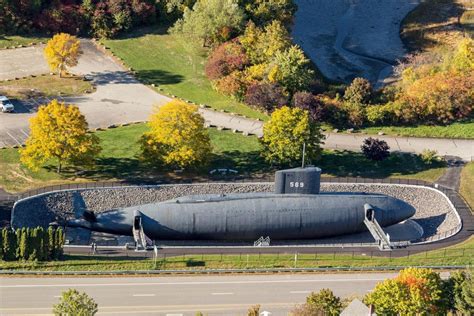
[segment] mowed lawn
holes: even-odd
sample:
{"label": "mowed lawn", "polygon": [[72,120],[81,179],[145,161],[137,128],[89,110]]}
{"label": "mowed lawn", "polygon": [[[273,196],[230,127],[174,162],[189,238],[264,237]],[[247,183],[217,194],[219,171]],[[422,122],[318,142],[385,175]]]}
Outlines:
{"label": "mowed lawn", "polygon": [[459,138],[474,139],[474,119],[471,119],[464,122],[458,122],[446,125],[421,125],[409,127],[399,126],[393,126],[371,127],[361,129],[360,131],[369,134],[377,134],[381,131],[388,135],[411,137],[427,137],[450,138]]}
{"label": "mowed lawn", "polygon": [[160,257],[155,263],[153,259],[114,258],[73,255],[67,255],[62,261],[40,262],[10,262],[0,261],[0,267],[5,270],[56,271],[130,271],[160,269],[164,270],[181,269],[185,270],[206,269],[235,269],[268,268],[312,268],[323,267],[327,268],[338,267],[398,267],[425,266],[472,265],[474,261],[474,238],[471,238],[462,243],[446,248],[414,254],[402,257],[382,256],[376,256],[374,247],[374,253],[366,252],[362,255],[350,251],[333,253],[322,253],[317,250],[310,254],[299,254],[295,257],[295,253],[277,254],[239,254],[235,255],[221,254],[210,255],[206,254],[175,255],[169,254],[164,258]]}
{"label": "mowed lawn", "polygon": [[[96,164],[91,167],[66,168],[64,172],[60,175],[55,172],[56,168],[53,161],[37,171],[32,171],[21,165],[19,159],[19,153],[17,149],[6,149],[0,150],[0,187],[12,192],[16,192],[44,186],[65,183],[91,181],[105,181],[118,180],[136,183],[155,183],[161,181],[171,181],[183,179],[192,179],[196,181],[212,179],[209,174],[210,170],[218,168],[229,168],[237,170],[240,176],[247,178],[272,178],[274,172],[278,167],[265,162],[261,155],[261,146],[257,138],[253,136],[245,136],[227,131],[219,131],[215,129],[208,129],[213,148],[209,165],[193,172],[177,173],[144,163],[140,158],[140,137],[147,129],[146,124],[138,124],[96,132],[101,141],[103,151],[96,159]],[[337,151],[325,150],[320,160],[316,164],[322,168],[324,173],[329,176],[384,178],[388,177],[420,179],[430,181],[434,181],[442,175],[445,169],[444,164],[440,163],[429,165],[425,164],[418,156],[409,154],[395,154],[383,162],[375,163],[366,159],[362,154],[346,151]]]}
{"label": "mowed lawn", "polygon": [[45,97],[54,97],[59,95],[64,96],[80,95],[94,90],[94,89],[90,81],[84,81],[82,77],[70,76],[64,76],[61,78],[57,75],[48,75],[50,74],[24,78],[17,80],[4,81],[0,82],[0,95],[5,95],[11,98],[22,99],[47,96]]}
{"label": "mowed lawn", "polygon": [[466,200],[470,206],[472,211],[474,211],[474,162],[471,162],[464,167],[462,171],[461,177],[460,192],[462,195]]}
{"label": "mowed lawn", "polygon": [[25,46],[29,45],[33,43],[44,42],[46,42],[49,38],[41,36],[42,35],[4,35],[0,34],[0,49],[2,49],[16,47],[21,46],[19,45]]}
{"label": "mowed lawn", "polygon": [[157,85],[157,91],[172,95],[201,104],[206,104],[216,109],[240,114],[254,118],[267,119],[265,115],[231,98],[216,92],[212,87],[210,82],[206,77],[204,71],[208,50],[190,44],[176,36],[167,34],[163,27],[156,27],[130,33],[125,38],[102,41],[114,54],[123,59],[126,64],[137,72],[137,77],[144,82]]}

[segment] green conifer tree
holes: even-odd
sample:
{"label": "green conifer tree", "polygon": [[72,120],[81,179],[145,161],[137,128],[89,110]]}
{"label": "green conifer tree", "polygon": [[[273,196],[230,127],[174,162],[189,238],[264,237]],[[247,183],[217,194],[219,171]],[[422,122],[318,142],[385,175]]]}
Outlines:
{"label": "green conifer tree", "polygon": [[21,258],[20,251],[20,244],[22,232],[22,229],[18,228],[15,232],[15,237],[14,241],[15,245],[15,255],[17,259],[19,259]]}
{"label": "green conifer tree", "polygon": [[30,252],[29,241],[29,227],[28,229],[23,227],[20,232],[19,249],[19,259],[26,260],[28,260]]}
{"label": "green conifer tree", "polygon": [[28,235],[28,246],[30,251],[29,252],[29,260],[34,261],[38,261],[39,259],[39,248],[38,231],[38,227],[29,230]]}
{"label": "green conifer tree", "polygon": [[62,257],[63,253],[63,247],[65,238],[63,229],[60,227],[56,230],[55,245],[55,251],[56,255],[55,259],[59,259]]}
{"label": "green conifer tree", "polygon": [[4,238],[3,235],[3,229],[2,232],[0,234],[0,260],[3,260],[4,256],[4,252],[3,239]]}
{"label": "green conifer tree", "polygon": [[48,251],[48,260],[53,260],[55,257],[55,229],[51,226],[50,226],[47,231],[47,235]]}

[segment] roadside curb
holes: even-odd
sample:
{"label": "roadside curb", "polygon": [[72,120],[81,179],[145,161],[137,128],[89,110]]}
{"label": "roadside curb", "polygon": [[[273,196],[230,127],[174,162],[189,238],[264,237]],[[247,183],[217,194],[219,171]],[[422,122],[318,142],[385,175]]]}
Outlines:
{"label": "roadside curb", "polygon": [[[389,266],[387,267],[337,267],[331,268],[327,267],[315,268],[287,268],[253,269],[200,269],[194,270],[190,269],[174,270],[149,270],[99,271],[32,271],[24,270],[16,271],[0,270],[0,275],[36,275],[59,276],[64,276],[101,275],[106,276],[121,275],[125,276],[130,275],[152,275],[175,274],[260,274],[283,273],[305,273],[328,272],[369,272],[392,271],[399,271],[408,267],[406,266]],[[460,265],[454,266],[409,266],[415,268],[423,268],[437,270],[457,270],[469,268],[468,266]]]}

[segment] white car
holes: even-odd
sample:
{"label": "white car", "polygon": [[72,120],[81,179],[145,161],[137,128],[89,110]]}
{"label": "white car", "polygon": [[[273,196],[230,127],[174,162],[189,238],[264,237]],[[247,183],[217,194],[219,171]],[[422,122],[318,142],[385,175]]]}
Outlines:
{"label": "white car", "polygon": [[8,98],[4,96],[0,96],[0,108],[1,112],[12,112],[14,111],[14,107],[13,105]]}

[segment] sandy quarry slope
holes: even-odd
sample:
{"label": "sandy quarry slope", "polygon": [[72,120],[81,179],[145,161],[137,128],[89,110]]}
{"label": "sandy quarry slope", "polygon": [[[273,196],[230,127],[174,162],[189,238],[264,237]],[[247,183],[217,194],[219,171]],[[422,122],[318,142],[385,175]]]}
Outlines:
{"label": "sandy quarry slope", "polygon": [[407,54],[399,35],[400,25],[404,17],[419,4],[420,0],[295,0],[298,6],[293,33],[295,42],[301,46],[326,77],[339,81],[349,82],[356,77],[364,77],[375,83],[380,83],[391,74],[392,67],[396,60]]}

